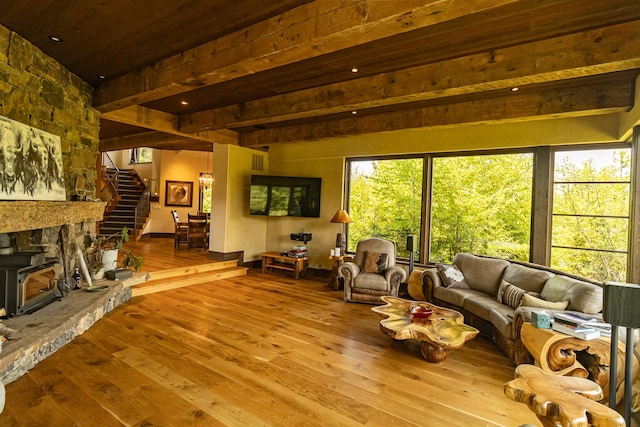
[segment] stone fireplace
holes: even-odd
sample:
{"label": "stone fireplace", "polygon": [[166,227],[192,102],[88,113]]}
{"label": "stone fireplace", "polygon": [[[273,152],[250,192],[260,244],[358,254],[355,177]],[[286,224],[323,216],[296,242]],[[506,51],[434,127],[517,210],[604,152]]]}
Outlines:
{"label": "stone fireplace", "polygon": [[[56,286],[50,286],[53,281],[64,281],[78,264],[77,248],[84,252],[83,241],[86,234],[95,232],[95,223],[103,218],[104,202],[35,202],[0,202],[0,235],[3,239],[0,257],[0,309],[4,309],[7,316],[33,311],[53,300],[58,290]],[[29,280],[33,283],[34,288],[33,292],[26,288]]]}
{"label": "stone fireplace", "polygon": [[[119,282],[111,282],[105,292],[72,291],[30,314],[20,314],[2,321],[3,326],[15,332],[3,346],[0,361],[0,382],[6,384],[18,378],[42,360],[91,326],[105,314],[132,297],[129,286]],[[76,247],[84,248],[83,241],[86,234],[95,232],[95,224],[103,218],[104,202],[83,201],[79,202],[62,201],[58,202],[35,201],[2,202],[0,204],[0,233],[8,234],[17,251],[41,253],[47,258],[54,260],[56,278],[64,277],[65,266],[68,275],[76,267],[77,259]]]}

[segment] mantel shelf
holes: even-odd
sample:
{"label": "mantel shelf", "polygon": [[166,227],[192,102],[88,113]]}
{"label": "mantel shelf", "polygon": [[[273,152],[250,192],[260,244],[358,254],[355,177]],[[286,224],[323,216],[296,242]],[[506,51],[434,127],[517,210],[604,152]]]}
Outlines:
{"label": "mantel shelf", "polygon": [[0,233],[4,233],[31,230],[90,221],[101,221],[104,215],[105,201],[82,201],[78,202],[64,201],[1,201],[0,206]]}

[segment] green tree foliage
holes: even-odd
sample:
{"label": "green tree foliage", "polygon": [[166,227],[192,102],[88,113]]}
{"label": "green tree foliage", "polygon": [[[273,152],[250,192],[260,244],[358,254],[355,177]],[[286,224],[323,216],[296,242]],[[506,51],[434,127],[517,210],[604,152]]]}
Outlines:
{"label": "green tree foliage", "polygon": [[627,247],[630,181],[630,150],[596,150],[590,157],[581,162],[574,161],[565,153],[558,153],[555,171],[552,247],[552,266],[584,276],[603,281],[607,280],[624,281],[626,277]]}
{"label": "green tree foliage", "polygon": [[527,260],[529,255],[529,246],[532,176],[532,154],[510,154],[508,155],[491,155],[448,157],[435,158],[433,162],[433,188],[431,212],[431,261],[450,262],[455,254],[459,252],[479,253],[513,259]]}
{"label": "green tree foliage", "polygon": [[398,249],[398,256],[405,257],[409,255],[406,249],[406,236],[410,234],[420,235],[423,163],[421,158],[414,159],[384,160],[370,162],[353,162],[352,167],[349,212],[355,222],[349,225],[349,250],[354,252],[358,241],[369,237],[376,236],[396,242]]}
{"label": "green tree foliage", "polygon": [[212,186],[207,186],[209,187],[201,187],[200,190],[201,204],[200,208],[201,212],[210,213],[211,211]]}
{"label": "green tree foliage", "polygon": [[[397,242],[400,257],[408,257],[405,245],[407,234],[414,234],[420,238],[421,223],[431,224],[426,234],[430,239],[429,261],[450,262],[457,252],[469,252],[525,261],[529,259],[533,174],[533,153],[435,157],[432,166],[432,192],[430,200],[430,221],[422,218],[422,203],[429,203],[429,197],[423,197],[423,158],[351,162],[349,211],[354,220],[349,226],[349,250],[354,251],[358,241],[373,236],[386,238]],[[552,242],[552,266],[562,270],[598,280],[624,280],[626,276],[630,175],[630,149],[620,150],[599,150],[592,154],[593,160],[578,162],[575,153],[563,159],[557,158],[554,179]]]}

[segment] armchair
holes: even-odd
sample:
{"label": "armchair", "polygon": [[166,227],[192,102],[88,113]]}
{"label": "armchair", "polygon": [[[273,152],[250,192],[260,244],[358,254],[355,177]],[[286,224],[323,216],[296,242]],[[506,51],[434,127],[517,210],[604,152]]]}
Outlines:
{"label": "armchair", "polygon": [[394,242],[374,237],[358,242],[354,262],[345,262],[339,269],[339,277],[344,277],[344,300],[377,304],[381,304],[380,296],[386,295],[397,296],[400,284],[406,279],[408,273],[402,268],[395,265],[396,259],[396,246]]}

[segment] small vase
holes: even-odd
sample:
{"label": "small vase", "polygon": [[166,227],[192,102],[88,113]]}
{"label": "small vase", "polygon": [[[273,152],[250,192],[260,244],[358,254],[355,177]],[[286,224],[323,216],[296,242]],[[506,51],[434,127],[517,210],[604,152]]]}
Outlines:
{"label": "small vase", "polygon": [[93,280],[100,280],[104,279],[105,271],[104,267],[101,267],[101,268],[95,271],[91,276]]}
{"label": "small vase", "polygon": [[118,251],[117,249],[107,250],[103,251],[101,261],[104,266],[104,272],[110,271],[115,269],[117,265]]}

